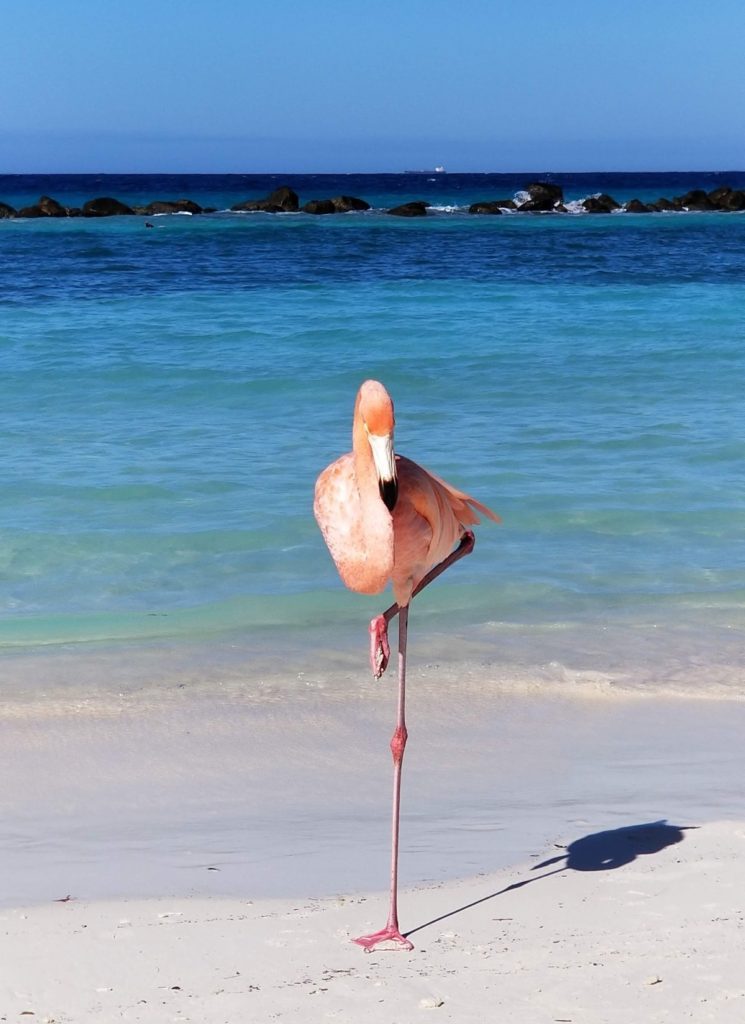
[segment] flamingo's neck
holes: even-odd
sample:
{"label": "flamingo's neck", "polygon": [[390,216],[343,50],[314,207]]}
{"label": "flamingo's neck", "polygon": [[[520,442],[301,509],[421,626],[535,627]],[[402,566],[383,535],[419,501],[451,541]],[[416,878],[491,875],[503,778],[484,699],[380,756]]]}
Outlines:
{"label": "flamingo's neck", "polygon": [[364,423],[357,407],[353,423],[353,454],[357,486],[359,491],[367,560],[382,577],[389,578],[393,570],[394,550],[393,519],[380,495],[378,479],[371,449]]}

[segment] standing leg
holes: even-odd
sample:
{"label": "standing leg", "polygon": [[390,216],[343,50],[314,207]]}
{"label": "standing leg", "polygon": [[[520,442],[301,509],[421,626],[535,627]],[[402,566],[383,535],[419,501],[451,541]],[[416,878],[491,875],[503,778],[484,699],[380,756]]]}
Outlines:
{"label": "standing leg", "polygon": [[398,859],[401,781],[403,756],[407,738],[407,731],[405,721],[405,682],[408,606],[400,609],[399,616],[399,679],[397,720],[396,729],[390,743],[394,763],[392,817],[391,874],[390,909],[386,927],[381,931],[352,940],[369,952],[377,945],[384,942],[392,942],[407,950],[413,949],[413,944],[400,933],[398,922],[397,894],[398,890]]}
{"label": "standing leg", "polygon": [[[369,630],[370,636],[370,660],[374,678],[380,678],[383,674],[389,661],[390,651],[387,633],[389,623],[400,611],[398,604],[394,604],[370,622]],[[468,530],[463,533],[459,546],[445,559],[426,574],[414,590],[412,597],[416,595],[443,572],[454,563],[472,552],[475,544],[475,536],[472,531]]]}

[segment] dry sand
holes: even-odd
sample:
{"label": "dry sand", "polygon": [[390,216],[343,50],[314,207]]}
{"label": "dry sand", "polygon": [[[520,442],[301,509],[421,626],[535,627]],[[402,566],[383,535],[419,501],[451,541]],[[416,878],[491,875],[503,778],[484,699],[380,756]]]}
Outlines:
{"label": "dry sand", "polygon": [[68,1024],[91,1021],[190,1022],[197,1024],[286,1021],[388,1024],[430,1020],[463,1024],[493,1020],[587,1024],[682,1021],[741,1022],[745,1016],[745,826],[721,822],[681,833],[661,827],[599,837],[594,854],[615,856],[628,847],[631,859],[618,866],[582,871],[561,862],[535,871],[535,863],[468,880],[415,889],[404,894],[400,908],[417,947],[412,953],[381,951],[367,955],[348,939],[381,923],[386,912],[381,896],[305,901],[257,901],[185,898],[92,903],[73,901],[4,912],[0,917],[0,1020],[33,1020]]}

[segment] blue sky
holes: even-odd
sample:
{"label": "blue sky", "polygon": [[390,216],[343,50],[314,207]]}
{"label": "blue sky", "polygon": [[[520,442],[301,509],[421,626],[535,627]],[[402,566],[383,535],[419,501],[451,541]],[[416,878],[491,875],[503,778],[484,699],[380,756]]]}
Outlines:
{"label": "blue sky", "polygon": [[443,164],[450,171],[484,170],[745,169],[745,0],[722,0],[707,6],[691,0],[531,0],[530,4],[495,0],[369,0],[287,0],[275,6],[248,0],[4,0],[3,11],[4,54],[0,66],[0,172],[193,171],[197,172],[392,171]]}

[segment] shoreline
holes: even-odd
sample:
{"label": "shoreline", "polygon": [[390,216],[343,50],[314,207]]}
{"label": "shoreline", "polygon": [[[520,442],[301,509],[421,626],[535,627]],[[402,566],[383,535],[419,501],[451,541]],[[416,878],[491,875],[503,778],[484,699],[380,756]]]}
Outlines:
{"label": "shoreline", "polygon": [[[351,703],[396,688],[394,667],[377,684],[372,681],[367,658],[367,620],[364,606],[356,611],[345,608],[341,623],[331,614],[324,625],[311,624],[289,631],[279,625],[253,630],[186,636],[86,640],[22,645],[0,644],[5,671],[0,692],[0,720],[85,714],[107,716],[125,713],[147,713],[189,702],[238,701],[249,707],[276,696],[292,702],[313,693]],[[642,619],[623,615],[529,622],[497,621],[467,623],[457,611],[450,619],[436,606],[418,608],[412,631],[410,674],[414,691],[432,699],[443,689],[477,699],[511,696],[604,699],[683,699],[742,702],[745,698],[745,655],[733,608],[694,609],[685,619],[678,608]]]}

